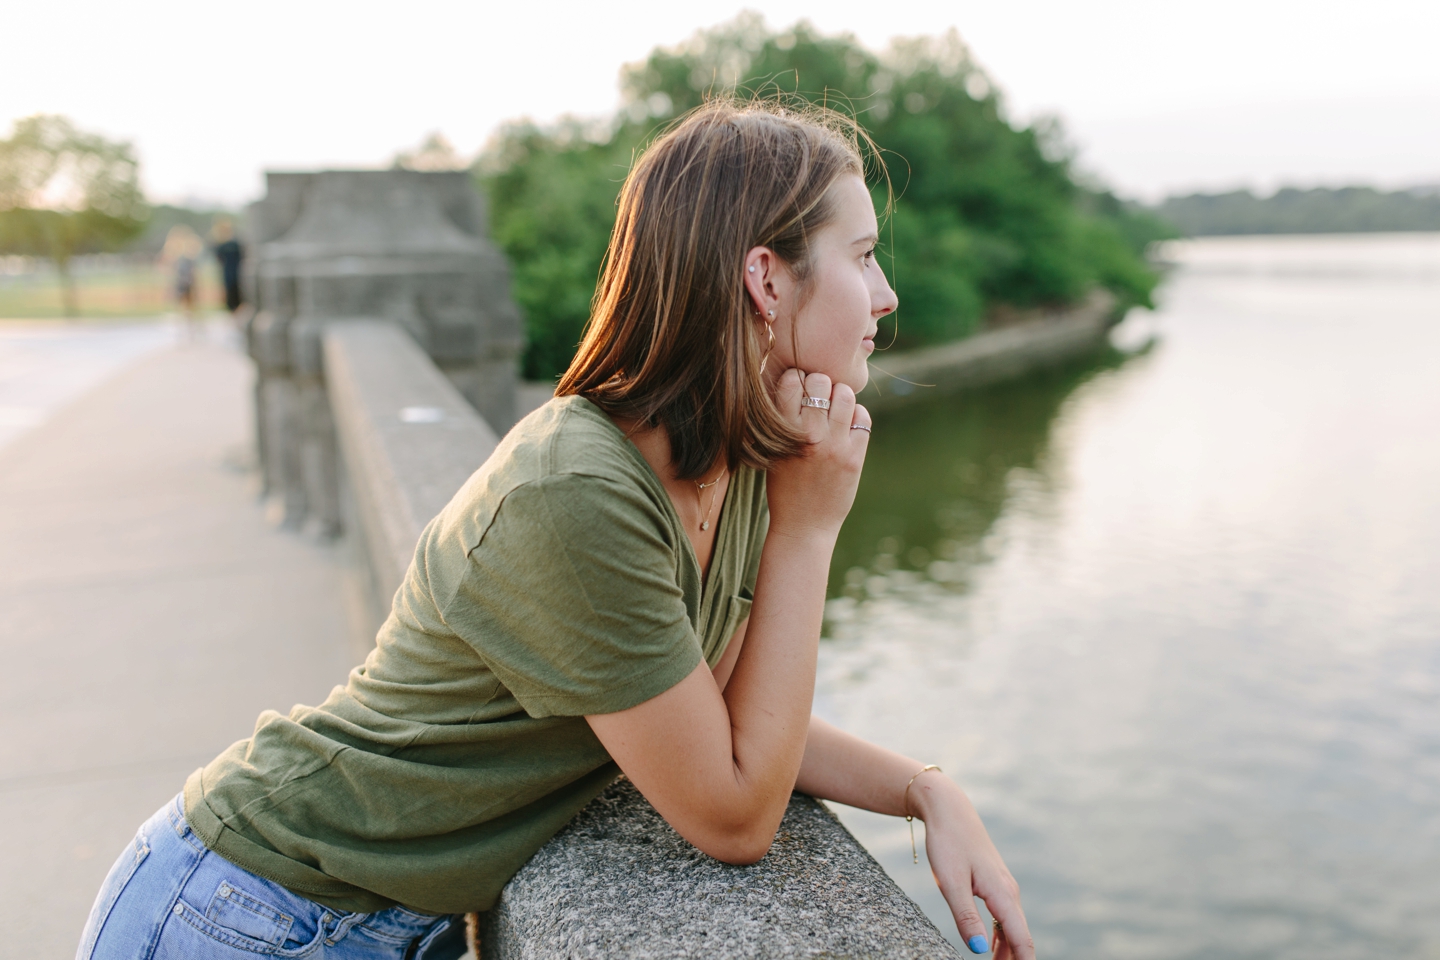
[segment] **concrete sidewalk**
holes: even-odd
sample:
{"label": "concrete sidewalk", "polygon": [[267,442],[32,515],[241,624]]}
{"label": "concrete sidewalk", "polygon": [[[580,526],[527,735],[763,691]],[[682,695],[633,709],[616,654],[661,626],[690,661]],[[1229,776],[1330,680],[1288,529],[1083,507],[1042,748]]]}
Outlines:
{"label": "concrete sidewalk", "polygon": [[260,710],[321,701],[367,647],[350,580],[339,552],[271,528],[256,501],[250,450],[249,362],[233,350],[212,343],[169,348],[130,367],[0,453],[0,852],[0,958],[73,958],[88,909],[109,866],[147,816],[179,791],[187,774],[251,730]]}

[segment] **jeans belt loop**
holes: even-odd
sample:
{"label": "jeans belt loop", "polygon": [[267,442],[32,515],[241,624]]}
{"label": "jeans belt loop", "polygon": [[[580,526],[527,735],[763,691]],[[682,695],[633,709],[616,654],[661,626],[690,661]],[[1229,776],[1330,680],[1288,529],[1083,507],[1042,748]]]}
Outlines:
{"label": "jeans belt loop", "polygon": [[333,945],[345,937],[353,926],[366,918],[369,914],[357,913],[351,913],[337,918],[329,914],[334,922],[334,929],[324,935],[324,939],[327,944]]}

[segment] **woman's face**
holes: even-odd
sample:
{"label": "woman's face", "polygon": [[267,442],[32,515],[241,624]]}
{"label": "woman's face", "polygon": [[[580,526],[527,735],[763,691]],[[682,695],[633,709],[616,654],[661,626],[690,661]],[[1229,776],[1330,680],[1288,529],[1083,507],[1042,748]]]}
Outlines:
{"label": "woman's face", "polygon": [[[804,291],[785,265],[763,246],[752,249],[746,258],[746,284],[759,310],[761,324],[773,309],[774,344],[765,367],[766,379],[773,382],[788,368],[827,374],[834,383],[845,383],[858,393],[868,382],[867,359],[873,351],[878,319],[896,308],[898,301],[873,253],[878,239],[878,224],[869,192],[860,176],[844,175],[829,190],[833,218],[811,240],[812,271]],[[769,339],[763,327],[758,330],[762,344]],[[801,304],[801,294],[809,294]]]}

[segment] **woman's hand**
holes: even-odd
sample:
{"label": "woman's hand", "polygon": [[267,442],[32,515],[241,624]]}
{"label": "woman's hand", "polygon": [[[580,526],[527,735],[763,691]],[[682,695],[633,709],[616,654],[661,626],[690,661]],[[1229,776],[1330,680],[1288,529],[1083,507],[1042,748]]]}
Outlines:
{"label": "woman's hand", "polygon": [[[852,506],[870,435],[867,428],[872,424],[867,410],[856,402],[854,391],[846,384],[833,385],[827,375],[816,373],[806,375],[792,368],[782,375],[777,386],[775,400],[782,414],[804,433],[810,444],[805,454],[774,466],[766,476],[772,534],[816,533],[834,537]],[[829,402],[829,409],[804,404],[807,397]]]}
{"label": "woman's hand", "polygon": [[995,952],[995,960],[1034,960],[1033,942],[1020,902],[1019,889],[964,791],[942,774],[933,770],[916,778],[909,794],[914,814],[925,822],[926,853],[937,883],[951,909],[960,934],[972,950],[981,945],[975,938],[990,939],[991,930],[987,930],[973,901],[978,896],[1001,925],[997,942],[989,945]]}
{"label": "woman's hand", "polygon": [[[998,960],[1034,960],[1034,950],[1015,883],[964,791],[936,768],[917,773],[919,762],[861,739],[812,716],[802,769],[795,787],[806,794],[893,816],[912,815],[925,822],[927,855],[935,878],[950,907],[962,936],[976,953],[996,948]],[[979,896],[1004,927],[998,946],[989,943],[990,935],[975,907],[974,896]]]}

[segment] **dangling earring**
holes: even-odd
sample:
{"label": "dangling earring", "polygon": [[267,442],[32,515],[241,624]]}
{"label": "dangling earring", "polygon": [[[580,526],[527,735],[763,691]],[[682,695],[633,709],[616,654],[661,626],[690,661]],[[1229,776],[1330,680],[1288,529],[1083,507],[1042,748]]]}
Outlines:
{"label": "dangling earring", "polygon": [[[773,330],[773,322],[767,319],[766,323],[768,338],[767,346],[759,368],[759,372],[762,376],[765,371],[769,356],[772,351],[775,340],[775,336]],[[768,311],[769,317],[774,318],[774,310]]]}

